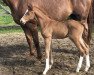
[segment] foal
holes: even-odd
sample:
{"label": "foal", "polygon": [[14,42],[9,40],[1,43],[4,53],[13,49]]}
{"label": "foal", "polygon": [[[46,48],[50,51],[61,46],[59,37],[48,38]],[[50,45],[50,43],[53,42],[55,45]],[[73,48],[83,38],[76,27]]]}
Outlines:
{"label": "foal", "polygon": [[89,45],[87,44],[82,36],[84,32],[84,27],[80,22],[73,20],[68,20],[64,22],[59,22],[51,19],[40,11],[39,9],[35,8],[32,10],[28,9],[24,15],[21,19],[22,22],[25,23],[28,21],[32,20],[32,22],[35,16],[35,14],[37,18],[40,24],[39,24],[41,28],[41,32],[45,42],[45,46],[46,60],[46,64],[45,69],[43,73],[45,75],[49,69],[50,69],[53,64],[53,60],[52,53],[51,48],[50,50],[52,38],[62,39],[68,37],[72,40],[79,50],[80,52],[80,57],[76,71],[76,72],[80,72],[79,71],[82,65],[84,55],[86,58],[86,66],[85,71],[87,72],[90,66],[89,53]]}

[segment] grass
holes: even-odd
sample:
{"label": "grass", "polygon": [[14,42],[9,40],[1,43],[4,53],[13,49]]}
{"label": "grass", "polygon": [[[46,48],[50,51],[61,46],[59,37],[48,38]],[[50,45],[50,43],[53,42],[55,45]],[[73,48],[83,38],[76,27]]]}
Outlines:
{"label": "grass", "polygon": [[7,15],[3,9],[0,9],[0,26],[3,26],[1,25],[6,26],[15,25],[15,21],[14,23],[12,16],[8,14]]}
{"label": "grass", "polygon": [[8,25],[6,26],[15,25],[15,22],[14,24],[12,17],[9,15],[2,15],[4,16],[0,16],[0,27],[1,25],[5,26]]}
{"label": "grass", "polygon": [[[8,27],[8,26],[12,26],[17,24],[13,21],[13,20],[12,16],[8,14],[6,14],[6,12],[2,9],[0,7],[0,26],[5,26],[2,28],[0,28],[0,34],[3,33],[3,34],[6,33],[18,33],[23,32],[21,28],[19,27]],[[3,7],[8,10],[10,9],[7,7]],[[7,26],[7,27],[6,27],[6,26]]]}
{"label": "grass", "polygon": [[23,31],[20,27],[18,28],[0,28],[0,34],[13,33],[22,33]]}

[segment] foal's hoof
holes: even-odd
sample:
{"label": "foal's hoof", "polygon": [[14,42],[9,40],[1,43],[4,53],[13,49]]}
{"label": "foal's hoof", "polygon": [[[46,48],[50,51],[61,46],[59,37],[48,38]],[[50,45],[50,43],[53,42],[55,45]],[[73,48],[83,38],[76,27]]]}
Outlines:
{"label": "foal's hoof", "polygon": [[41,75],[46,75],[43,71],[43,74]]}
{"label": "foal's hoof", "polygon": [[88,66],[86,69],[85,67],[85,72],[88,72],[89,68]]}

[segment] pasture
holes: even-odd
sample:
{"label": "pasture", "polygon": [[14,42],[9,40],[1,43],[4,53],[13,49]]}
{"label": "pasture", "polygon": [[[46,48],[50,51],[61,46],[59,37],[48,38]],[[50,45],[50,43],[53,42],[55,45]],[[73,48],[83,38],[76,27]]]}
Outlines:
{"label": "pasture", "polygon": [[[6,26],[10,26],[15,25],[14,21],[13,20],[12,15],[11,17],[8,13],[7,15],[6,12],[2,9],[0,7],[0,26],[3,26],[1,25]],[[8,10],[10,9],[8,7],[4,7]]]}

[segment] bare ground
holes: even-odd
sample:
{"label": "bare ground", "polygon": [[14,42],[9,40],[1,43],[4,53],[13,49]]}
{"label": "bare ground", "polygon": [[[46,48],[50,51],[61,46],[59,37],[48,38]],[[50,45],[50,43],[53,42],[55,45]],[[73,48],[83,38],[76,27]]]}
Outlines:
{"label": "bare ground", "polygon": [[[6,34],[0,34],[0,75],[42,75],[43,70],[44,70],[45,65],[45,61],[44,44],[43,39],[40,34],[39,36],[40,38],[40,44],[43,55],[43,57],[41,61],[41,62],[36,59],[36,53],[33,57],[29,56],[29,50],[25,37],[23,33],[10,33]],[[67,38],[66,39],[60,40],[53,40],[52,48],[53,50],[54,63],[51,69],[51,70],[48,71],[47,75],[94,75],[94,39],[92,39],[90,51],[91,65],[90,69],[87,74],[86,72],[85,74],[84,70],[85,66],[85,62],[83,62],[83,65],[81,70],[78,74],[75,72],[76,68],[79,58],[79,54],[78,50],[72,42]]]}

